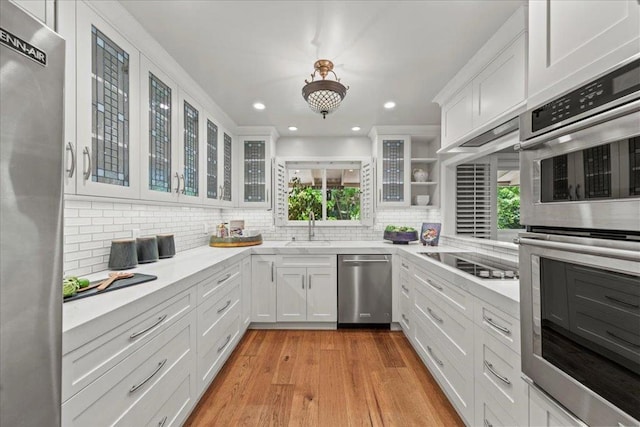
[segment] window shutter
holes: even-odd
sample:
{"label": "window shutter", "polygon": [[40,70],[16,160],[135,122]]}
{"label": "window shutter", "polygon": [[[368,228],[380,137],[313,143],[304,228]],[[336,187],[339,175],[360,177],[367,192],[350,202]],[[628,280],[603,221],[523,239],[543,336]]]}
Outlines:
{"label": "window shutter", "polygon": [[491,185],[490,164],[465,164],[457,166],[456,173],[456,234],[465,235],[480,238],[490,239],[492,227],[491,196]]}
{"label": "window shutter", "polygon": [[275,159],[273,176],[275,177],[274,188],[274,217],[275,225],[278,226],[285,225],[287,220],[287,212],[288,194],[286,170],[285,163],[279,159]]}
{"label": "window shutter", "polygon": [[374,221],[373,207],[374,203],[374,197],[373,184],[374,174],[373,165],[371,161],[362,162],[361,167],[361,180],[360,187],[361,195],[360,216],[362,225],[372,226]]}

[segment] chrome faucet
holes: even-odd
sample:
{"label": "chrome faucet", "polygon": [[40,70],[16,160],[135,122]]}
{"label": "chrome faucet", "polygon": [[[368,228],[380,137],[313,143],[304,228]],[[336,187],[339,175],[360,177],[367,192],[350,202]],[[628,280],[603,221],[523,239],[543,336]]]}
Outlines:
{"label": "chrome faucet", "polygon": [[309,211],[308,230],[308,239],[310,242],[315,235],[315,215],[313,211]]}

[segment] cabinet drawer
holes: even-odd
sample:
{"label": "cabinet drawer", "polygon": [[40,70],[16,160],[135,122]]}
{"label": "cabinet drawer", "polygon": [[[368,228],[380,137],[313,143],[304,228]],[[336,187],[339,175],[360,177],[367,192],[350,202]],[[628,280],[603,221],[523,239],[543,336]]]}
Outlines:
{"label": "cabinet drawer", "polygon": [[469,294],[453,285],[448,283],[435,274],[429,273],[418,268],[414,268],[414,277],[416,280],[416,287],[422,289],[426,289],[443,297],[446,301],[450,302],[452,306],[466,316],[470,318],[472,317],[472,308],[473,300]]}
{"label": "cabinet drawer", "polygon": [[411,275],[412,271],[412,265],[407,259],[400,257],[399,260],[399,269],[401,273],[404,272],[410,275]]}
{"label": "cabinet drawer", "polygon": [[124,426],[137,426],[160,427],[180,426],[186,420],[191,408],[197,403],[195,368],[189,369],[186,363],[182,363],[171,369],[163,379],[156,384],[134,406],[118,424]]}
{"label": "cabinet drawer", "polygon": [[484,332],[488,333],[517,354],[521,354],[520,327],[520,321],[481,300],[476,300],[474,311],[475,322]]}
{"label": "cabinet drawer", "polygon": [[415,312],[415,318],[419,318],[423,322],[428,333],[438,339],[441,345],[447,353],[447,357],[452,361],[461,372],[471,375],[473,363],[473,334],[474,330],[472,322],[455,310],[450,310],[447,304],[440,301],[436,298],[426,296],[421,290],[416,291]]}
{"label": "cabinet drawer", "polygon": [[195,313],[191,312],[143,346],[104,375],[67,401],[62,407],[62,426],[75,426],[128,425],[122,422],[129,411],[138,403],[146,402],[145,397],[159,388],[169,389],[174,385],[172,371],[193,370],[195,334]]}
{"label": "cabinet drawer", "polygon": [[527,412],[527,385],[521,378],[521,357],[487,332],[476,326],[476,336],[475,361],[476,396],[482,396],[480,386],[489,393],[494,401],[498,404],[517,421],[519,425],[526,424]]}
{"label": "cabinet drawer", "polygon": [[200,323],[198,326],[198,359],[197,363],[198,375],[198,391],[201,392],[207,387],[218,371],[226,357],[232,350],[235,342],[239,336],[241,312],[239,302],[236,302],[230,307],[217,323],[208,328],[201,328]]}
{"label": "cabinet drawer", "polygon": [[198,314],[198,327],[201,336],[205,336],[211,328],[215,327],[215,325],[231,308],[235,304],[239,301],[241,293],[241,278],[238,276],[219,288],[214,297],[207,300],[200,305],[197,310]]}
{"label": "cabinet drawer", "polygon": [[414,344],[416,344],[418,352],[433,375],[438,379],[440,384],[452,403],[466,422],[467,425],[473,425],[473,406],[474,388],[473,375],[469,373],[469,369],[462,369],[447,357],[449,353],[442,344],[438,337],[434,336],[427,326],[424,320],[418,316],[414,316],[415,323],[414,328]]}
{"label": "cabinet drawer", "polygon": [[278,255],[276,258],[276,267],[337,267],[337,255],[318,255],[314,256],[296,255]]}
{"label": "cabinet drawer", "polygon": [[501,427],[524,426],[528,425],[528,420],[525,413],[525,418],[516,420],[511,416],[509,412],[495,401],[491,393],[486,390],[480,385],[476,385],[475,402],[475,425],[487,427]]}
{"label": "cabinet drawer", "polygon": [[187,312],[195,307],[195,291],[191,290],[180,294],[120,325],[108,332],[82,346],[63,355],[62,364],[62,398],[63,402],[87,386],[172,324]]}
{"label": "cabinet drawer", "polygon": [[240,263],[235,264],[226,268],[219,272],[215,273],[208,278],[204,280],[197,285],[198,291],[198,304],[209,298],[219,295],[218,292],[221,287],[225,286],[228,282],[240,279]]}

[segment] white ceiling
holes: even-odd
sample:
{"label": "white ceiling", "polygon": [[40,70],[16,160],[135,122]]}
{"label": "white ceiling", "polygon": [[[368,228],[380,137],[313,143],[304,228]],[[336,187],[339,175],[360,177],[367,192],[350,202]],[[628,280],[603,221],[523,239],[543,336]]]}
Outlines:
{"label": "white ceiling", "polygon": [[[439,91],[523,2],[519,0],[381,1],[267,1],[121,0],[124,6],[146,29],[190,74],[219,106],[240,126],[275,126],[281,136],[297,135],[333,136],[354,134],[350,127],[359,126],[363,129],[355,134],[366,135],[373,125],[417,125],[440,124],[439,106],[430,102]],[[325,119],[310,110],[301,95],[301,88],[313,69],[313,63],[320,58],[333,60],[342,83],[351,87],[340,108]],[[265,110],[256,112],[251,105],[258,100],[267,105]],[[394,110],[384,110],[383,103],[391,99],[398,104]],[[300,129],[294,133],[286,128],[292,124]]]}

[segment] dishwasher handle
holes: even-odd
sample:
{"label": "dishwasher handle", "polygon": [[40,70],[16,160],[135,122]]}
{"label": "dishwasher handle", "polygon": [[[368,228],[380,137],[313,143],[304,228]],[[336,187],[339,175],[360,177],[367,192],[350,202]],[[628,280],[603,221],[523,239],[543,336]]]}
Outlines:
{"label": "dishwasher handle", "polygon": [[375,260],[342,260],[341,262],[345,264],[351,264],[370,263],[387,263],[390,261],[387,259],[377,259]]}

